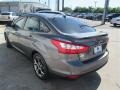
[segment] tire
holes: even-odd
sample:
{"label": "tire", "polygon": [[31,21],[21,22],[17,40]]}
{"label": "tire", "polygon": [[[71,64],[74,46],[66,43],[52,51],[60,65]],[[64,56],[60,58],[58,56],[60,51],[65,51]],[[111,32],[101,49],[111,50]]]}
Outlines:
{"label": "tire", "polygon": [[6,36],[5,35],[6,43],[7,48],[12,48],[12,46],[10,42],[9,41],[8,37]]}
{"label": "tire", "polygon": [[49,78],[49,74],[47,65],[44,59],[39,53],[35,53],[33,56],[33,64],[36,75],[42,80],[45,80]]}
{"label": "tire", "polygon": [[112,25],[116,27],[117,25],[118,24],[114,24]]}

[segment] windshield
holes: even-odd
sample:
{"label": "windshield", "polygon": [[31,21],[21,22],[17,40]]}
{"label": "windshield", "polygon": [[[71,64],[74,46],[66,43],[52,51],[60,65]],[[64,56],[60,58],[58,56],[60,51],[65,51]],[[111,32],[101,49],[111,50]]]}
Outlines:
{"label": "windshield", "polygon": [[61,32],[70,34],[73,33],[80,33],[93,32],[95,31],[95,29],[91,27],[80,22],[80,20],[76,20],[75,18],[65,17],[67,18],[61,17],[63,18],[58,17],[54,18],[50,19],[50,20],[54,26],[55,25]]}

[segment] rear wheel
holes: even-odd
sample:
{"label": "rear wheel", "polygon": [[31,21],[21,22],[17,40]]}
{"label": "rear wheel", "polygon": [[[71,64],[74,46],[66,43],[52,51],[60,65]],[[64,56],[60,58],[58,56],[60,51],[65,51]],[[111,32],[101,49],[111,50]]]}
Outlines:
{"label": "rear wheel", "polygon": [[45,80],[48,79],[49,75],[47,65],[45,62],[44,58],[38,53],[36,53],[33,55],[33,59],[34,69],[36,74],[41,80]]}

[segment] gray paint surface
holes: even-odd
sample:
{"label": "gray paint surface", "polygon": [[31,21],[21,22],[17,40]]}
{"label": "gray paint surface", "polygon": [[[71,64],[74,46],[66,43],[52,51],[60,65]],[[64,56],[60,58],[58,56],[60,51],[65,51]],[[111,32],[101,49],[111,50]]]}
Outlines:
{"label": "gray paint surface", "polygon": [[[89,74],[84,76],[81,76],[80,79],[71,81],[58,78],[52,78],[49,80],[44,82],[38,79],[35,75],[32,69],[32,63],[25,57],[15,50],[9,49],[6,48],[4,39],[3,34],[4,26],[0,26],[0,90],[120,90],[120,70],[117,68],[120,68],[120,64],[119,66],[120,60],[119,56],[120,44],[120,40],[117,38],[120,38],[120,27],[115,28],[110,25],[111,24],[106,24],[106,25],[98,27],[96,28],[99,30],[101,30],[109,33],[110,40],[109,43],[108,48],[110,52],[110,55],[109,62],[104,68],[100,70],[96,73]],[[95,24],[97,23],[96,21]]]}

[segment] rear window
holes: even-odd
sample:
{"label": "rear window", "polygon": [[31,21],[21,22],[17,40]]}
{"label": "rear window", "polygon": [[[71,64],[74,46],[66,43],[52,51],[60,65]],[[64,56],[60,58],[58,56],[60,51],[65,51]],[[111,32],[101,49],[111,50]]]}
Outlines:
{"label": "rear window", "polygon": [[73,33],[84,33],[91,32],[95,32],[95,29],[89,26],[82,23],[81,23],[79,19],[77,19],[70,17],[65,17],[67,18],[61,17],[58,17],[54,18],[50,19],[50,20],[54,26],[56,26],[61,32],[70,34]]}
{"label": "rear window", "polygon": [[10,15],[10,13],[1,13],[1,15]]}

